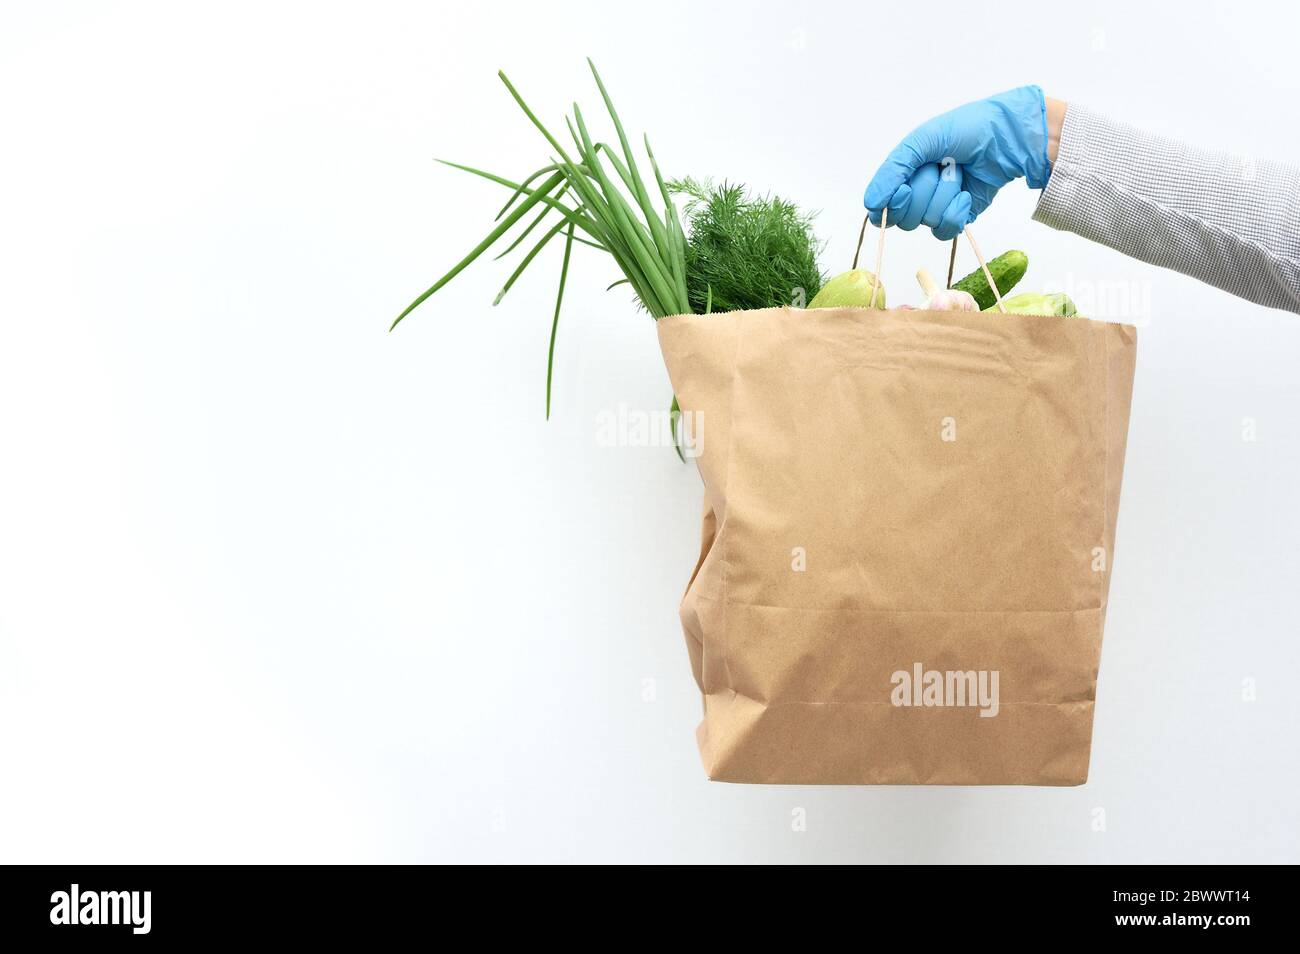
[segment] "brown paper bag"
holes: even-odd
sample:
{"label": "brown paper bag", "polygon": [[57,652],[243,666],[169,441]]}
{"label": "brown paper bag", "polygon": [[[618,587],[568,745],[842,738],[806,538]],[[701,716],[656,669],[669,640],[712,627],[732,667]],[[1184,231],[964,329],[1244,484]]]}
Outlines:
{"label": "brown paper bag", "polygon": [[777,309],[660,319],[660,344],[705,489],[702,551],[679,611],[705,709],[697,740],[709,778],[734,782],[872,784],[1081,784],[1087,779],[1095,692],[1111,567],[1136,351],[1135,328],[1081,319],[950,312]]}

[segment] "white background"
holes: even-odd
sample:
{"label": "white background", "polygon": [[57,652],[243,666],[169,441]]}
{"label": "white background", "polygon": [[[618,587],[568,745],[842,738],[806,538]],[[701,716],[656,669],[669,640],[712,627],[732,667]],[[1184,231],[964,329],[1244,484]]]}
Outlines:
{"label": "white background", "polygon": [[[6,4],[0,34],[0,861],[35,862],[382,860],[1300,861],[1296,579],[1300,579],[1300,322],[1029,221],[1036,196],[1013,184],[979,222],[983,249],[1027,248],[1032,288],[1072,281],[1139,289],[1150,309],[1141,344],[1089,784],[1078,789],[760,788],[706,783],[691,734],[700,712],[675,609],[698,550],[699,477],[666,449],[600,447],[595,423],[602,410],[662,408],[671,395],[652,331],[598,252],[578,250],[558,346],[554,416],[543,422],[545,359],[559,243],[492,309],[506,263],[480,262],[389,335],[391,317],[485,234],[504,192],[431,161],[441,155],[516,176],[547,162],[547,150],[494,76],[504,67],[545,118],[557,123],[573,98],[600,112],[583,56],[594,56],[632,130],[648,130],[668,172],[732,178],[819,209],[827,270],[847,268],[868,175],[912,125],[955,104],[1023,83],[1189,141],[1287,160],[1299,152],[1293,6],[1234,2],[1158,12],[1133,3],[997,8],[963,4],[660,3],[636,11],[619,4]],[[892,236],[884,279],[898,302],[917,264],[944,269],[945,248],[923,231]],[[1255,419],[1258,440],[1242,441],[1243,418]]]}

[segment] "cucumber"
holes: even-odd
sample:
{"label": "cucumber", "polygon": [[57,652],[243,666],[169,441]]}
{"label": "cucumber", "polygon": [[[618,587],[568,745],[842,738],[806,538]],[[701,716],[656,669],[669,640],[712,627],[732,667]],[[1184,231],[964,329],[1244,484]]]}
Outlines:
{"label": "cucumber", "polygon": [[[1025,252],[1018,250],[1009,250],[988,262],[988,267],[1000,294],[1005,298],[1009,290],[1015,286],[1024,276],[1027,270],[1028,260]],[[996,303],[995,295],[990,287],[982,269],[978,268],[951,286],[955,289],[964,291],[972,295],[983,311]]]}
{"label": "cucumber", "polygon": [[[1055,317],[1075,316],[1076,308],[1072,300],[1064,293],[1022,293],[1018,295],[1003,298],[1003,304],[1009,314],[1032,315]],[[993,313],[998,313],[996,302],[982,311]]]}

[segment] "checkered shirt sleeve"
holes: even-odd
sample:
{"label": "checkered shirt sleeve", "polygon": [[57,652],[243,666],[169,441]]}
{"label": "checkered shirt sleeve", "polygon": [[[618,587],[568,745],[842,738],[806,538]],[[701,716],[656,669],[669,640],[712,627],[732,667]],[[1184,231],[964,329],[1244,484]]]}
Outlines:
{"label": "checkered shirt sleeve", "polygon": [[1033,218],[1057,229],[1070,231],[1151,264],[1178,271],[1255,303],[1300,314],[1300,169],[1273,161],[1200,149],[1117,122],[1078,105],[1068,106],[1057,157]]}

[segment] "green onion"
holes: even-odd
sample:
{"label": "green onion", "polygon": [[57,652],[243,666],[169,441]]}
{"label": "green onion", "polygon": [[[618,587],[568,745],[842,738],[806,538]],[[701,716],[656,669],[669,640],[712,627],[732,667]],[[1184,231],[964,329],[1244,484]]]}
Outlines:
{"label": "green onion", "polygon": [[[518,183],[484,170],[442,160],[445,164],[511,189],[511,196],[496,215],[497,225],[460,262],[408,305],[394,321],[390,330],[486,251],[508,235],[534,208],[538,210],[496,258],[508,257],[537,227],[554,214],[558,219],[524,255],[492,303],[497,304],[554,236],[565,231],[565,243],[547,356],[546,415],[550,415],[556,338],[573,243],[584,244],[610,254],[624,277],[608,287],[628,283],[641,304],[654,319],[690,312],[685,259],[687,244],[682,225],[647,138],[643,145],[658,188],[659,207],[652,199],[614,104],[596,67],[587,60],[616,135],[622,155],[606,143],[593,141],[577,103],[565,123],[575,148],[572,156],[538,118],[503,71],[498,75],[522,111],[542,135],[553,154],[550,161]],[[673,432],[676,441],[678,410],[674,399]]]}
{"label": "green onion", "polygon": [[[565,121],[575,147],[572,157],[539,119],[504,73],[499,74],[503,84],[558,157],[518,183],[491,173],[456,163],[444,163],[512,189],[512,195],[496,216],[500,223],[454,267],[417,298],[394,320],[392,328],[508,233],[531,209],[540,209],[497,258],[508,255],[553,212],[560,217],[522,259],[497,296],[499,301],[548,242],[568,226],[562,275],[566,275],[573,241],[610,253],[641,303],[654,318],[690,311],[685,276],[685,238],[680,221],[647,139],[644,146],[659,189],[660,207],[653,202],[614,104],[594,63],[588,62],[621,148],[621,155],[608,144],[593,142],[578,105]],[[551,364],[548,360],[548,407]],[[558,323],[558,300],[553,326]]]}
{"label": "green onion", "polygon": [[574,223],[569,223],[562,266],[560,276],[548,350],[546,406],[546,417],[549,421],[551,398],[554,351],[558,325],[574,236]]}

